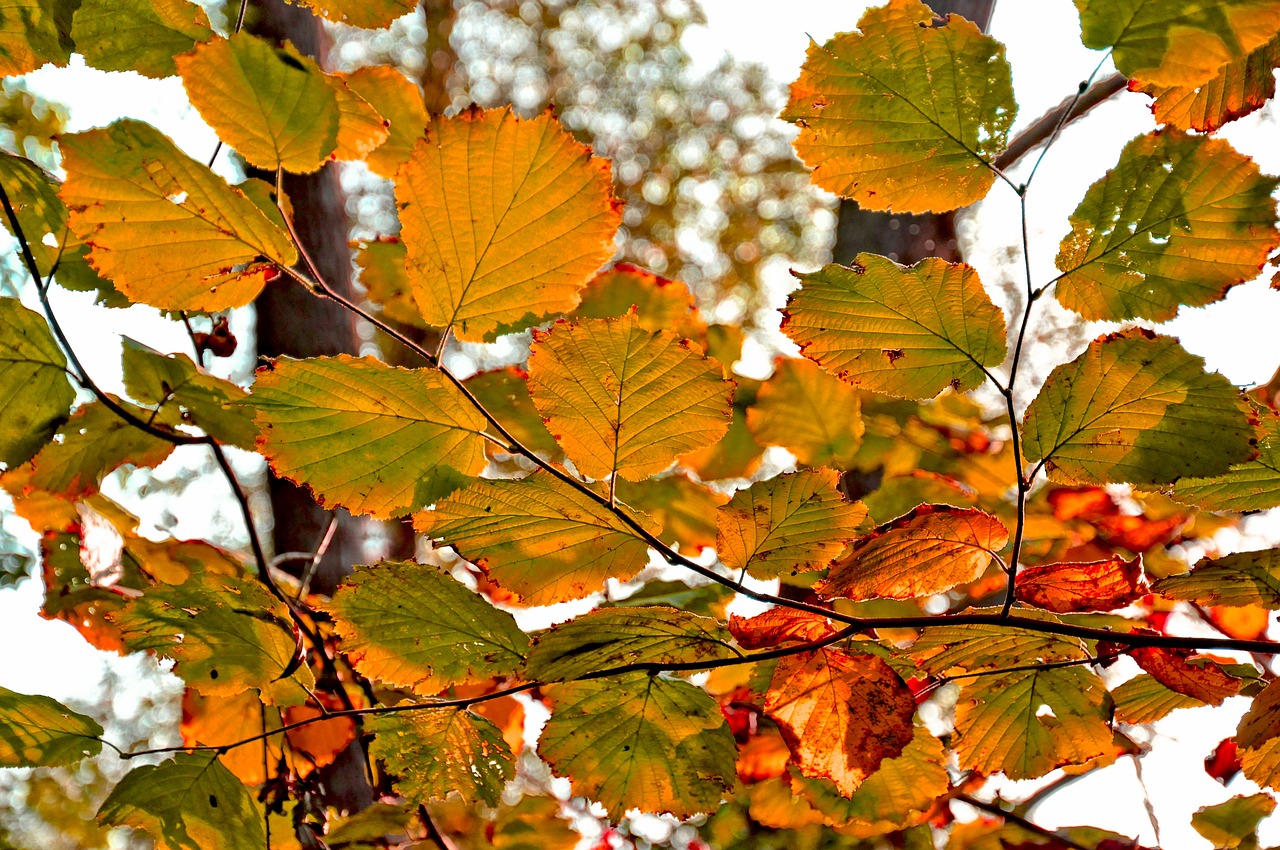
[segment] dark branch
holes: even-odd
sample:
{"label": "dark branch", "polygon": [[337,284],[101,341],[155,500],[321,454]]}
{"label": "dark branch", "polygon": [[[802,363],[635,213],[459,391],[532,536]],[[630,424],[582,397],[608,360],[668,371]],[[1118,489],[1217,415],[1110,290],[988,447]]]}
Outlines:
{"label": "dark branch", "polygon": [[994,165],[1003,170],[1007,170],[1030,152],[1053,137],[1066,124],[1083,116],[1090,110],[1126,88],[1127,81],[1123,74],[1115,74],[1093,84],[1082,93],[1066,99],[1056,107],[1043,115],[1011,140],[1005,151],[995,159]]}

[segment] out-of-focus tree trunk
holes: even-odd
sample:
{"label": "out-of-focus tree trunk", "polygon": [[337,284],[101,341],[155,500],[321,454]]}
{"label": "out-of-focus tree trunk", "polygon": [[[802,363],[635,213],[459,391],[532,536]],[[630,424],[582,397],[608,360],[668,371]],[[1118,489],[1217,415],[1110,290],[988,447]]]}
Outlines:
{"label": "out-of-focus tree trunk", "polygon": [[422,0],[421,5],[425,20],[427,35],[424,46],[425,60],[420,80],[424,106],[429,114],[443,113],[451,102],[448,89],[448,79],[457,58],[449,42],[456,16],[453,0]]}

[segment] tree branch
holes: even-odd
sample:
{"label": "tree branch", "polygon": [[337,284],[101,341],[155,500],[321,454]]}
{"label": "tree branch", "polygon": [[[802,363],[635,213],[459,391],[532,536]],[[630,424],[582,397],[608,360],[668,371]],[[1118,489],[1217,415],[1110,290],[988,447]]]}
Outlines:
{"label": "tree branch", "polygon": [[966,794],[958,794],[953,799],[960,801],[980,810],[1000,817],[1006,821],[1036,835],[1056,842],[1074,850],[1094,850],[1059,833],[1049,830],[1034,823],[1021,816],[1005,810],[996,804],[983,801]]}
{"label": "tree branch", "polygon": [[995,159],[994,165],[1002,170],[1010,168],[1035,148],[1051,139],[1066,124],[1079,118],[1126,87],[1127,79],[1121,74],[1115,74],[1088,86],[1075,96],[1066,99],[1056,107],[1039,118],[1011,140],[1004,152]]}

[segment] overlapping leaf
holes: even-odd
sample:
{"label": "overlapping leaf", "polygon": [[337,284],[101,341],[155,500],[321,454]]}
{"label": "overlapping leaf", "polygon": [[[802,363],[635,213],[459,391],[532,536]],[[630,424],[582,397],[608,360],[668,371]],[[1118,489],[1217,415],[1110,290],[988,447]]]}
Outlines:
{"label": "overlapping leaf", "polygon": [[336,95],[315,61],[292,50],[276,47],[243,31],[224,39],[220,38],[198,45],[195,50],[175,60],[191,103],[211,127],[254,166],[270,171],[313,172],[319,168],[336,148],[339,114]]}
{"label": "overlapping leaf", "polygon": [[537,332],[529,359],[530,389],[534,402],[567,455],[583,474],[599,480],[615,474],[633,482],[665,470],[682,454],[712,444],[728,430],[732,384],[722,379],[720,365],[668,332],[647,332],[634,312],[620,319],[585,319],[575,324],[557,322],[549,331]]}
{"label": "overlapping leaf", "polygon": [[624,316],[634,307],[637,311],[640,326],[651,331],[670,330],[686,338],[694,338],[701,324],[696,318],[696,307],[691,293],[686,285],[680,282],[664,278],[626,263],[618,263],[596,275],[581,292],[581,302],[569,317],[573,319],[590,318],[618,318]]}
{"label": "overlapping leaf", "polygon": [[730,631],[741,646],[748,649],[771,647],[787,642],[806,642],[822,640],[836,633],[828,619],[814,613],[783,606],[776,606],[748,619],[736,614],[730,616],[728,625]]}
{"label": "overlapping leaf", "polygon": [[846,544],[869,529],[865,505],[848,502],[836,488],[838,474],[830,470],[813,470],[775,477],[738,492],[729,503],[717,512],[718,531],[716,549],[723,564],[733,570],[747,570],[759,578],[826,568],[844,549]]}
{"label": "overlapping leaf", "polygon": [[1280,416],[1271,413],[1263,415],[1257,457],[1231,467],[1225,473],[1209,478],[1181,478],[1174,484],[1172,495],[1178,501],[1212,511],[1227,511],[1244,512],[1280,507]]}
{"label": "overlapping leaf", "polygon": [[[941,674],[954,667],[970,671],[1070,660],[1082,660],[1090,656],[1084,644],[1077,638],[1017,627],[1008,627],[992,624],[974,624],[961,626],[942,625],[925,630],[910,648],[910,653],[920,667],[932,673]],[[1020,616],[1042,619],[1049,623],[1061,622],[1053,615],[1031,611],[1018,611]],[[984,613],[978,609],[972,613]]]}
{"label": "overlapping leaf", "polygon": [[277,474],[311,487],[321,503],[335,502],[350,511],[382,517],[398,516],[428,504],[462,485],[468,477],[478,474],[486,463],[480,436],[486,421],[438,371],[393,368],[373,359],[340,356],[300,360],[281,359],[259,371],[250,403],[261,431],[259,445]]}
{"label": "overlapping leaf", "polygon": [[67,6],[54,0],[5,0],[0,7],[0,76],[14,76],[28,73],[50,62],[60,65],[66,64],[70,58],[72,43],[67,31],[70,23]]}
{"label": "overlapping leaf", "polygon": [[365,157],[365,163],[376,173],[389,178],[394,178],[399,167],[409,160],[415,144],[424,133],[427,117],[422,98],[417,86],[396,68],[385,66],[371,66],[346,74],[333,75],[352,91],[369,103],[389,124],[389,137]]}
{"label": "overlapping leaf", "polygon": [[434,695],[446,687],[509,675],[519,668],[528,652],[528,639],[509,614],[498,609],[436,567],[405,562],[387,562],[359,569],[342,585],[325,608],[333,618],[344,652],[362,674],[395,687],[411,688],[424,695]]}
{"label": "overlapping leaf", "polygon": [[93,267],[133,301],[171,310],[220,310],[247,304],[263,288],[265,271],[273,265],[290,266],[297,260],[297,253],[278,223],[278,215],[258,205],[244,190],[229,186],[205,166],[185,156],[162,133],[142,122],[123,120],[105,128],[59,138],[67,178],[60,195],[71,211],[69,223],[78,236],[93,245],[89,258]]}
{"label": "overlapping leaf", "polygon": [[187,0],[83,0],[74,14],[71,32],[78,52],[82,53],[90,66],[108,71],[135,71],[149,77],[160,78],[176,74],[175,55],[189,52],[196,43],[206,41],[214,34],[204,8]]}
{"label": "overlapping leaf", "polygon": [[759,443],[779,445],[791,451],[802,465],[814,467],[831,466],[841,470],[852,463],[865,430],[858,393],[809,360],[781,358],[776,361],[774,373],[759,390],[755,401],[747,410],[746,419],[749,432]]}
{"label": "overlapping leaf", "polygon": [[972,389],[984,380],[986,367],[997,367],[1007,355],[1004,317],[985,292],[976,272],[969,266],[931,258],[905,269],[886,257],[863,253],[857,256],[850,267],[831,264],[816,272],[798,275],[802,287],[791,296],[782,328],[799,344],[804,354],[854,386],[908,398],[931,398],[949,386],[958,391]]}
{"label": "overlapping leaf", "polygon": [[1241,58],[1234,59],[1221,67],[1206,82],[1193,86],[1162,86],[1151,84],[1131,83],[1129,88],[1146,93],[1155,99],[1151,108],[1158,123],[1171,125],[1180,129],[1211,132],[1262,107],[1275,93],[1274,69],[1280,64],[1280,37],[1276,37]]}
{"label": "overlapping leaf", "polygon": [[630,482],[620,478],[617,483],[617,500],[635,511],[648,515],[661,527],[658,537],[670,546],[679,545],[685,551],[699,552],[703,548],[715,545],[716,535],[716,513],[729,499],[728,495],[712,489],[679,472],[638,482]]}
{"label": "overlapping leaf", "polygon": [[669,813],[681,818],[715,810],[736,785],[734,742],[718,705],[704,690],[684,682],[641,672],[613,678],[562,684],[548,690],[553,712],[538,742],[538,754],[548,762],[556,774],[572,779],[574,792],[601,803],[615,819],[632,807],[653,813]]}
{"label": "overlapping leaf", "polygon": [[1280,722],[1280,687],[1274,681],[1269,684],[1255,697],[1252,705],[1239,724],[1236,739],[1245,776],[1260,785],[1273,788],[1280,785]]}
{"label": "overlapping leaf", "polygon": [[0,326],[5,330],[0,336],[0,462],[12,468],[27,461],[49,441],[68,415],[76,394],[68,381],[66,360],[43,319],[15,299],[1,298],[0,303]]}
{"label": "overlapping leaf", "polygon": [[367,29],[373,29],[389,27],[393,21],[413,11],[417,5],[415,0],[289,0],[289,2],[306,6],[325,18],[334,22]]}
{"label": "overlapping leaf", "polygon": [[97,754],[101,749],[102,727],[91,718],[74,711],[46,696],[22,694],[0,687],[0,768],[68,765]]}
{"label": "overlapping leaf", "polygon": [[253,449],[257,432],[247,408],[231,406],[235,401],[243,400],[245,393],[238,385],[202,372],[186,355],[164,355],[128,337],[123,337],[123,366],[125,387],[131,397],[140,403],[159,407],[175,403],[184,409],[187,419],[221,441],[248,450]]}
{"label": "overlapping leaf", "polygon": [[933,26],[934,12],[918,0],[892,0],[887,5],[868,10],[859,22],[859,32],[841,33],[821,47],[812,43],[798,80],[792,84],[790,100],[781,117],[801,127],[794,145],[802,160],[814,168],[812,180],[824,189],[855,200],[865,209],[917,212],[950,210],[982,199],[995,179],[987,163],[1002,151],[1016,113],[1010,70],[1002,46],[971,22],[951,14],[942,25]]}
{"label": "overlapping leaf", "polygon": [[473,109],[450,119],[436,118],[396,181],[396,195],[407,251],[406,267],[423,317],[430,326],[451,330],[462,340],[479,340],[504,327],[517,330],[573,307],[589,277],[613,254],[613,234],[621,220],[612,195],[608,162],[589,158],[588,152],[546,114],[530,120],[517,119],[509,109],[485,111]]}
{"label": "overlapping leaf", "polygon": [[835,563],[818,589],[826,598],[868,599],[874,597],[908,599],[941,592],[978,578],[1008,541],[1008,530],[995,518],[976,509],[957,508],[946,505],[922,505],[911,512],[879,528],[858,542],[848,554]]}
{"label": "overlapping leaf", "polygon": [[466,709],[443,708],[398,713],[371,718],[365,728],[375,735],[369,754],[385,762],[388,772],[397,777],[396,785],[402,796],[417,804],[441,801],[456,795],[467,803],[482,802],[489,806],[497,806],[505,781],[514,776],[514,758],[499,729],[486,719]]}
{"label": "overlapping leaf", "polygon": [[1205,705],[1201,700],[1167,688],[1153,676],[1143,674],[1129,680],[1111,690],[1117,719],[1127,723],[1140,724],[1153,722],[1166,716],[1174,710]]}
{"label": "overlapping leaf", "polygon": [[1256,164],[1223,141],[1167,130],[1137,137],[1126,145],[1116,166],[1091,187],[1071,217],[1072,230],[1062,241],[1056,263],[1061,274],[1054,294],[1063,305],[1092,320],[1171,319],[1181,305],[1200,306],[1220,300],[1231,287],[1254,278],[1280,239],[1276,226],[1276,205],[1271,196],[1279,181],[1262,175]]}
{"label": "overlapping leaf", "polygon": [[389,123],[368,100],[353,90],[345,79],[335,75],[325,75],[325,80],[334,91],[338,113],[338,125],[333,158],[340,160],[362,160],[387,142],[390,137]]}
{"label": "overlapping leaf", "polygon": [[1196,655],[1192,651],[1157,647],[1138,647],[1129,654],[1145,671],[1167,688],[1210,705],[1219,705],[1228,697],[1235,695],[1240,690],[1241,681],[1227,673],[1220,665],[1208,657]]}
{"label": "overlapping leaf", "polygon": [[1106,560],[1077,563],[1056,563],[1022,569],[1016,577],[1016,590],[1018,599],[1040,608],[1057,613],[1113,610],[1124,607],[1136,601],[1148,592],[1140,558],[1126,560],[1117,555]]}
{"label": "overlapping leaf", "polygon": [[1248,410],[1234,387],[1223,376],[1204,372],[1204,360],[1185,351],[1174,338],[1160,336],[1143,329],[1132,329],[1097,338],[1077,359],[1054,370],[1026,413],[1022,431],[1025,458],[1032,463],[1042,462],[1051,479],[1071,483],[1102,483],[1167,484],[1186,476],[1215,476],[1255,457],[1255,429]]}
{"label": "overlapping leaf", "polygon": [[1227,605],[1231,606],[1258,605],[1270,610],[1280,610],[1280,550],[1269,549],[1234,553],[1222,557],[1201,559],[1189,573],[1171,576],[1159,580],[1152,586],[1156,592],[1169,598],[1197,602],[1209,605]]}
{"label": "overlapping leaf", "polygon": [[98,811],[98,821],[105,826],[127,826],[145,831],[161,850],[260,850],[266,845],[261,808],[242,784],[219,760],[214,752],[178,753],[171,761],[136,768],[128,773],[112,791]]}
{"label": "overlapping leaf", "polygon": [[[125,463],[140,467],[156,466],[167,458],[174,448],[173,444],[136,427],[101,402],[91,402],[77,409],[58,431],[60,440],[46,444],[32,459],[31,485],[66,499],[78,499],[97,492],[100,481],[107,474]],[[132,413],[136,421],[145,422],[153,418],[151,412],[117,400],[122,407]],[[154,424],[173,424],[172,411],[162,410],[161,416],[154,418]]]}

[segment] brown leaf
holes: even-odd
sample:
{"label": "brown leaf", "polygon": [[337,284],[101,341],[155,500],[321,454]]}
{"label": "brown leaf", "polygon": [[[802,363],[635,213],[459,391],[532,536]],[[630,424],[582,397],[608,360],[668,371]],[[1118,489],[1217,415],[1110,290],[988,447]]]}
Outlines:
{"label": "brown leaf", "polygon": [[1196,654],[1189,650],[1169,649],[1157,647],[1141,647],[1130,653],[1137,663],[1163,685],[1171,690],[1216,706],[1239,691],[1242,682],[1228,674],[1210,657]]}
{"label": "brown leaf", "polygon": [[731,615],[728,626],[731,633],[740,646],[746,649],[757,649],[775,646],[785,642],[805,642],[818,640],[836,633],[831,624],[825,617],[803,611],[777,606],[751,618]]}
{"label": "brown leaf", "polygon": [[1078,563],[1060,563],[1027,568],[1016,576],[1016,589],[1018,598],[1026,603],[1057,613],[1066,613],[1090,611],[1108,611],[1127,606],[1150,592],[1146,584],[1140,557],[1129,560],[1114,556],[1107,560]]}

